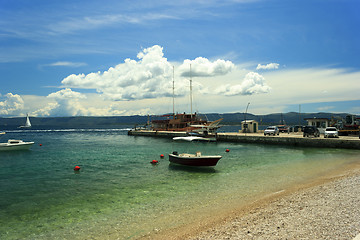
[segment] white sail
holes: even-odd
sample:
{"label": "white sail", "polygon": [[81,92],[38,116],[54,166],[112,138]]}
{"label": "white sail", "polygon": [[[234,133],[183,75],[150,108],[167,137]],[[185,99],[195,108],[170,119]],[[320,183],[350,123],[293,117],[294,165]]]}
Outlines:
{"label": "white sail", "polygon": [[27,114],[26,124],[25,122],[25,127],[31,127],[31,123],[30,122],[29,117]]}
{"label": "white sail", "polygon": [[20,126],[19,128],[30,128],[32,126],[28,115],[27,113],[26,121],[24,126]]}

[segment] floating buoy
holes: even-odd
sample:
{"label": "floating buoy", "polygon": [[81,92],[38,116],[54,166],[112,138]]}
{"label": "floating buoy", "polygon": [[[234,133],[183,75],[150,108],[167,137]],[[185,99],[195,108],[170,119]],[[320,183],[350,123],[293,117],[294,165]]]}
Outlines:
{"label": "floating buoy", "polygon": [[80,169],[80,167],[79,166],[75,166],[74,171],[79,171]]}
{"label": "floating buoy", "polygon": [[42,146],[42,144],[39,144],[39,146]]}
{"label": "floating buoy", "polygon": [[161,153],[160,158],[164,158],[164,154],[162,154]]}
{"label": "floating buoy", "polygon": [[153,160],[149,163],[153,164],[157,164],[159,162],[157,160]]}
{"label": "floating buoy", "polygon": [[228,149],[226,149],[225,152],[230,152],[230,150]]}

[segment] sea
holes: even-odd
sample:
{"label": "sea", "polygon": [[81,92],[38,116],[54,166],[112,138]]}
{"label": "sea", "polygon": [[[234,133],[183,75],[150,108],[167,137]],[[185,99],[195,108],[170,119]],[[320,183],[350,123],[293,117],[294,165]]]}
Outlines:
{"label": "sea", "polygon": [[[6,152],[0,152],[0,239],[136,239],[147,234],[162,231],[169,231],[213,218],[221,213],[231,212],[233,207],[240,207],[268,196],[296,186],[314,181],[334,171],[344,168],[359,160],[359,150],[305,148],[254,144],[219,142],[202,143],[198,142],[177,142],[170,139],[126,135],[131,126],[123,126],[116,129],[19,129],[7,130],[5,135],[0,135],[0,142],[5,142],[9,139],[19,139],[36,142],[30,150]],[[199,151],[204,155],[221,155],[222,158],[215,167],[196,168],[169,164],[168,154],[174,151],[192,153]],[[150,164],[151,160],[159,160],[157,165]],[[74,166],[79,166],[81,171],[74,171]],[[224,131],[238,131],[230,128]]]}

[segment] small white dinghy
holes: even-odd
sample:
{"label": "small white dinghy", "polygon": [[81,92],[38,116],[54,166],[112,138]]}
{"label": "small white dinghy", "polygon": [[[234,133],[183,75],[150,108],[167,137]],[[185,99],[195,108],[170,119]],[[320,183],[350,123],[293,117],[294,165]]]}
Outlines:
{"label": "small white dinghy", "polygon": [[19,140],[9,139],[7,143],[0,143],[0,151],[5,151],[22,150],[27,150],[35,143],[33,142],[25,142],[21,140]]}
{"label": "small white dinghy", "polygon": [[203,142],[216,142],[216,138],[211,138],[195,136],[187,136],[183,137],[173,137],[173,140],[176,141],[186,141],[190,142],[194,141]]}

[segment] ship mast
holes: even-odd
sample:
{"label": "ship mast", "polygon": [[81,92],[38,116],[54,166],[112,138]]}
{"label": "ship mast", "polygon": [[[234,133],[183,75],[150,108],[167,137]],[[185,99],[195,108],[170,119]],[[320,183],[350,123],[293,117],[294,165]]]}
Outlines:
{"label": "ship mast", "polygon": [[190,111],[192,117],[193,108],[192,110],[192,82],[191,67],[191,63],[190,66],[190,98],[191,112]]}
{"label": "ship mast", "polygon": [[175,90],[174,85],[174,65],[173,68],[173,84],[172,88],[173,92],[173,116],[175,119],[175,99],[174,88]]}

